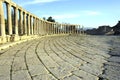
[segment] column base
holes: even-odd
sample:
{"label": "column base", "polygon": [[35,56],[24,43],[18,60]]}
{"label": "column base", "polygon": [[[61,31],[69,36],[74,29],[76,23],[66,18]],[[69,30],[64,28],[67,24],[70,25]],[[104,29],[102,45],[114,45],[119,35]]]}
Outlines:
{"label": "column base", "polygon": [[19,35],[14,35],[14,41],[19,41],[20,39]]}
{"label": "column base", "polygon": [[0,39],[0,44],[6,43],[7,42],[7,38],[5,36],[1,36]]}

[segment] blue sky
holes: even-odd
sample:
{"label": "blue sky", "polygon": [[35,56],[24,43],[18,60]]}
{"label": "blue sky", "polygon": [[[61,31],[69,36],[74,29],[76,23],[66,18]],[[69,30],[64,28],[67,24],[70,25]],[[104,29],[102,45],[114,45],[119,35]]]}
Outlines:
{"label": "blue sky", "polygon": [[13,0],[13,1],[21,6],[28,11],[36,15],[41,18],[46,17],[52,16],[57,22],[64,23],[79,24],[84,26],[85,27],[96,27],[103,25],[107,25],[114,26],[120,19],[120,0]]}

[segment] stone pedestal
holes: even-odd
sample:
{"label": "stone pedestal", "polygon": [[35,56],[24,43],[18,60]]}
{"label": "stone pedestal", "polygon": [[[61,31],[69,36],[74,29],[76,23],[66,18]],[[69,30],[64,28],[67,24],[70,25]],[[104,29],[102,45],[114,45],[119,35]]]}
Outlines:
{"label": "stone pedestal", "polygon": [[13,35],[15,36],[12,36],[14,41],[19,41],[20,39],[21,38],[17,35]]}
{"label": "stone pedestal", "polygon": [[0,37],[0,44],[5,43],[7,42],[6,37]]}

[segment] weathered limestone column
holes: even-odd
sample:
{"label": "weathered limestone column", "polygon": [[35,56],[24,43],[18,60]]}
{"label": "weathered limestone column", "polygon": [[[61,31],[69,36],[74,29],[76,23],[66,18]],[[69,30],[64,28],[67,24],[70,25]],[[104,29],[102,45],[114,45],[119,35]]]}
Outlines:
{"label": "weathered limestone column", "polygon": [[38,17],[37,19],[37,23],[36,23],[37,25],[36,30],[38,35],[39,33],[39,26]]}
{"label": "weathered limestone column", "polygon": [[41,19],[39,19],[39,34],[42,35],[42,30],[43,32],[42,26]]}
{"label": "weathered limestone column", "polygon": [[27,35],[27,30],[26,19],[26,14],[25,11],[23,17],[24,15],[24,34]]}
{"label": "weathered limestone column", "polygon": [[48,24],[49,23],[45,22],[46,26],[46,34],[48,34]]}
{"label": "weathered limestone column", "polygon": [[22,17],[23,19],[22,15],[23,11],[21,9],[20,12],[20,34],[23,34],[23,24]]}
{"label": "weathered limestone column", "polygon": [[36,25],[36,19],[35,16],[33,21],[34,25],[33,27],[34,35],[36,35],[36,29],[35,31]]}
{"label": "weathered limestone column", "polygon": [[62,26],[61,25],[63,24],[60,24],[60,34],[62,34]]}
{"label": "weathered limestone column", "polygon": [[8,25],[9,35],[13,34],[12,33],[12,24],[11,11],[11,6],[8,2],[7,5],[7,13],[8,21]]}
{"label": "weathered limestone column", "polygon": [[49,30],[50,34],[51,35],[52,30],[52,26],[50,22],[49,24],[49,28],[50,32]]}
{"label": "weathered limestone column", "polygon": [[36,24],[35,29],[35,33],[37,36],[37,18],[35,18],[35,26]]}
{"label": "weathered limestone column", "polygon": [[12,41],[17,41],[21,38],[18,36],[18,7],[16,6],[14,7],[15,19],[15,33],[14,38],[12,35],[11,40]]}
{"label": "weathered limestone column", "polygon": [[15,35],[18,35],[18,13],[17,15],[18,11],[18,8],[17,7],[13,8],[15,9]]}
{"label": "weathered limestone column", "polygon": [[49,22],[47,22],[47,34],[49,34]]}
{"label": "weathered limestone column", "polygon": [[40,18],[38,22],[39,22],[39,36],[41,33],[41,23]]}
{"label": "weathered limestone column", "polygon": [[47,27],[46,22],[44,22],[45,32],[46,35],[47,33]]}
{"label": "weathered limestone column", "polygon": [[28,30],[27,34],[30,35],[30,16],[28,12]]}
{"label": "weathered limestone column", "polygon": [[35,26],[36,35],[38,33],[37,28],[38,27],[37,18],[36,19],[36,28]]}
{"label": "weathered limestone column", "polygon": [[2,43],[6,42],[5,35],[6,37],[5,30],[5,26],[4,13],[3,6],[3,2],[4,1],[0,0],[0,26],[1,30],[0,28],[1,32],[0,30],[1,34],[1,39],[0,43]]}
{"label": "weathered limestone column", "polygon": [[81,34],[81,26],[79,26],[79,34]]}
{"label": "weathered limestone column", "polygon": [[45,26],[45,22],[43,20],[42,24],[43,23],[44,35],[46,33]]}
{"label": "weathered limestone column", "polygon": [[58,30],[57,23],[55,23],[56,33],[57,34],[58,34]]}
{"label": "weathered limestone column", "polygon": [[55,24],[53,22],[53,34],[55,34]]}
{"label": "weathered limestone column", "polygon": [[33,16],[31,16],[31,33],[33,36],[33,22],[32,19],[33,21]]}
{"label": "weathered limestone column", "polygon": [[42,36],[44,31],[43,26],[43,22],[44,21],[40,20],[41,26],[41,34]]}
{"label": "weathered limestone column", "polygon": [[65,24],[65,34],[67,34],[67,24]]}
{"label": "weathered limestone column", "polygon": [[53,23],[51,23],[51,28],[52,32],[51,30],[52,34],[55,34],[53,33],[54,29],[53,31],[54,27],[53,29]]}
{"label": "weathered limestone column", "polygon": [[65,34],[65,25],[64,23],[63,27],[64,31],[63,29],[63,34]]}

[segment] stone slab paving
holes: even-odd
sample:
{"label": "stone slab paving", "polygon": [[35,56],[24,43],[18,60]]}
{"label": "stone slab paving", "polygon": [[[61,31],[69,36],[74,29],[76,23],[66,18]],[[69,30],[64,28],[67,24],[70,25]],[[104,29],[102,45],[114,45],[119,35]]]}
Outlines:
{"label": "stone slab paving", "polygon": [[6,49],[0,51],[0,80],[120,80],[119,74],[120,72],[120,45],[120,37],[118,36],[96,36],[76,35],[73,35],[69,36],[52,36],[40,38],[28,41],[22,43]]}

